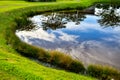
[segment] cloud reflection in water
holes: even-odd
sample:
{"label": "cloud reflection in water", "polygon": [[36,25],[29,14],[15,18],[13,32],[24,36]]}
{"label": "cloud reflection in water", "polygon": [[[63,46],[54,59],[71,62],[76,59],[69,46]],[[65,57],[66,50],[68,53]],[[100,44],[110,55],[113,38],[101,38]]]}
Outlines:
{"label": "cloud reflection in water", "polygon": [[[47,28],[47,30],[43,30],[42,21],[48,20],[47,16],[42,15],[38,15],[31,18],[30,18],[35,25],[39,27],[37,30],[27,31],[20,31],[16,32],[16,35],[23,41],[30,44],[42,47],[48,49],[52,50],[50,49],[61,51],[70,55],[74,58],[81,60],[85,63],[83,64],[89,64],[93,63],[106,64],[113,66],[114,66],[120,69],[120,63],[119,65],[120,57],[120,26],[112,28],[113,27],[102,27],[98,22],[99,18],[100,19],[102,18],[100,16],[90,15],[84,15],[86,18],[82,21],[79,22],[81,23],[76,25],[76,22],[72,21],[71,20],[64,24],[65,27],[53,29]],[[64,17],[62,18],[63,22],[65,20]],[[118,13],[118,10],[117,11]]]}

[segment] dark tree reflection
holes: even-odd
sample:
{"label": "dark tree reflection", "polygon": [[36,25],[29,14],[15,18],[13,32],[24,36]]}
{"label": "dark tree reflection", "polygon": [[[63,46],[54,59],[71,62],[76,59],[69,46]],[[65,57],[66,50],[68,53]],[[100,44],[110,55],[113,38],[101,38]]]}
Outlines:
{"label": "dark tree reflection", "polygon": [[69,22],[75,22],[76,25],[79,25],[81,20],[82,21],[83,21],[85,17],[84,14],[79,13],[79,11],[74,12],[76,11],[72,12],[62,12],[49,14],[45,15],[48,19],[44,21],[42,21],[42,25],[44,30],[51,29],[55,30],[56,29],[61,28],[65,28],[66,27],[65,24],[67,24]]}
{"label": "dark tree reflection", "polygon": [[107,5],[100,4],[98,5],[97,6],[98,9],[103,9],[96,14],[101,17],[98,21],[98,24],[99,22],[101,26],[108,27],[115,27],[120,26],[120,12],[119,14],[120,10],[120,6],[114,5],[113,4],[109,5],[111,4]]}

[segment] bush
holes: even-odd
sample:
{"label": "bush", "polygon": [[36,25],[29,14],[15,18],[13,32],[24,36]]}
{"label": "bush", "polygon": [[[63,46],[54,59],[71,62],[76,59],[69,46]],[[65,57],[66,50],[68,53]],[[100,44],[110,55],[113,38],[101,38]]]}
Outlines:
{"label": "bush", "polygon": [[60,60],[61,60],[63,56],[60,52],[56,51],[50,51],[51,59],[50,60],[53,65],[58,65],[56,66],[60,65]]}
{"label": "bush", "polygon": [[120,80],[120,72],[119,72],[116,70],[110,67],[104,66],[105,67],[98,65],[89,65],[87,71],[88,75],[90,75],[90,76],[98,78],[102,80],[109,80],[113,79],[116,80]]}
{"label": "bush", "polygon": [[84,66],[80,61],[74,60],[69,56],[65,54],[61,53],[57,51],[52,51],[50,52],[51,58],[51,63],[54,65],[56,65],[69,71],[77,73],[84,73],[85,70]]}
{"label": "bush", "polygon": [[69,70],[69,67],[73,60],[72,59],[69,55],[64,54],[60,53],[63,55],[60,60],[60,67],[62,67],[66,69],[67,70]]}
{"label": "bush", "polygon": [[79,61],[75,60],[73,60],[69,67],[69,70],[73,72],[80,73],[84,73],[85,71],[84,65]]}
{"label": "bush", "polygon": [[48,53],[50,52],[48,52],[43,49],[39,49],[38,58],[38,60],[45,62],[50,63],[50,61],[51,55]]}
{"label": "bush", "polygon": [[15,18],[15,22],[17,23],[17,27],[15,27],[19,30],[30,30],[34,28],[35,27],[30,20],[27,20],[27,16],[25,16],[21,17]]}

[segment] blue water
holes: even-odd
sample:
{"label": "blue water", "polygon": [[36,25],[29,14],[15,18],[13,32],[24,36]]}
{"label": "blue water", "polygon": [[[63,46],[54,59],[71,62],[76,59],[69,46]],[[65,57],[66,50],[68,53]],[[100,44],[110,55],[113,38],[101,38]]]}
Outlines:
{"label": "blue water", "polygon": [[[56,12],[49,13],[45,14],[37,15],[30,18],[30,19],[36,27],[32,30],[28,31],[25,30],[21,31],[16,31],[16,35],[23,41],[29,44],[36,45],[34,46],[42,47],[48,50],[55,50],[63,52],[71,56],[76,59],[80,60],[81,62],[82,60],[85,65],[92,64],[100,64],[109,65],[120,69],[120,24],[120,8],[115,8],[109,7],[109,9],[97,8],[95,8],[95,14],[82,14],[80,13],[78,14],[79,11],[75,11],[74,13]],[[110,18],[112,17],[108,17],[112,15],[114,17]]]}

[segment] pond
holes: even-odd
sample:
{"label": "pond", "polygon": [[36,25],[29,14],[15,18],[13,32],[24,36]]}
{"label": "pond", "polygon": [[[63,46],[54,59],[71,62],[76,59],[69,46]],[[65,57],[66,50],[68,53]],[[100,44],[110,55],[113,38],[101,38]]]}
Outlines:
{"label": "pond", "polygon": [[120,6],[115,5],[111,5],[105,4],[107,5],[99,4],[95,6],[94,7],[86,9],[82,11],[77,10],[69,11],[50,12],[34,16],[29,18],[35,26],[33,29],[24,29],[16,30],[16,35],[23,41],[29,44],[36,45],[34,46],[42,47],[48,50],[55,50],[63,52],[66,54],[67,54],[78,60],[82,61],[85,65],[92,64],[100,64],[109,65],[117,68],[120,69]]}

